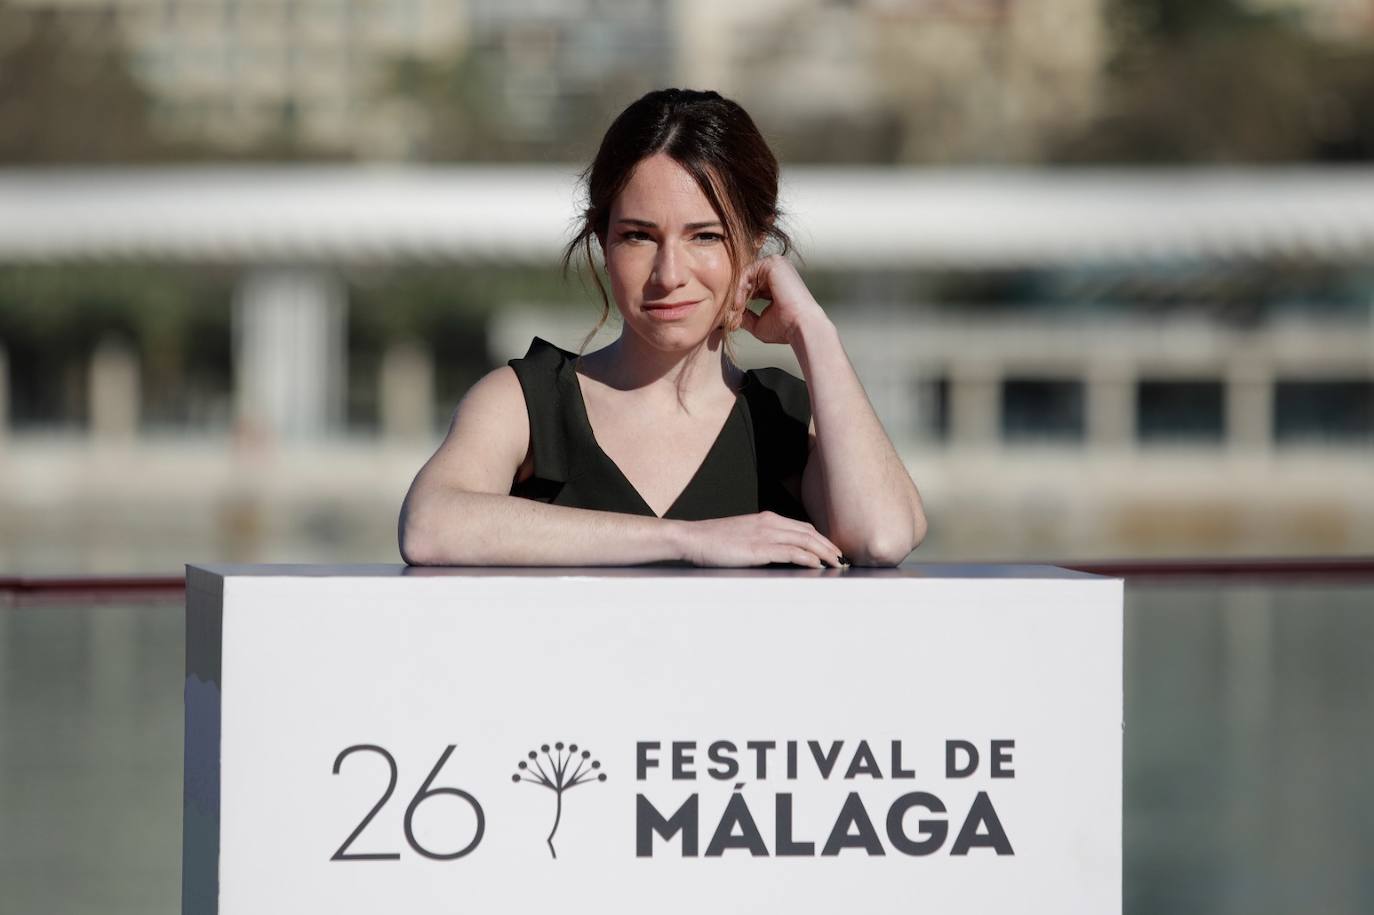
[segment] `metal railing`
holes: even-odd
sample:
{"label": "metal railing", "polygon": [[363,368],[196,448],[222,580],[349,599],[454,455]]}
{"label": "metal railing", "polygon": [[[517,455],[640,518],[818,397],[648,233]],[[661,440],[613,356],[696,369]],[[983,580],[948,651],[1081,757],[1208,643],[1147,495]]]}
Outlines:
{"label": "metal railing", "polygon": [[[1087,573],[1132,579],[1235,579],[1297,582],[1374,580],[1374,555],[1353,556],[1117,559],[1085,561],[1047,560],[1042,563]],[[85,600],[93,603],[176,597],[185,589],[185,578],[179,575],[105,575],[75,576],[48,575],[30,576],[0,576],[0,606],[21,604],[26,605],[58,601]]]}

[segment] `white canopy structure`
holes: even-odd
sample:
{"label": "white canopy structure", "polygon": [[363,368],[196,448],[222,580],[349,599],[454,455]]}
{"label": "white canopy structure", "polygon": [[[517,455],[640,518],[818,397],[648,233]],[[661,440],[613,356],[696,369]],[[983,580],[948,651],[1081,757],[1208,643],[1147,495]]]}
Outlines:
{"label": "white canopy structure", "polygon": [[[1166,263],[1182,259],[1236,262],[1270,259],[1354,264],[1374,260],[1374,168],[1010,169],[903,169],[798,167],[785,169],[782,203],[792,232],[809,265],[820,267],[975,269],[1068,265]],[[144,260],[282,264],[404,261],[552,263],[569,235],[578,203],[575,165],[411,167],[298,165],[73,169],[0,169],[0,262]]]}

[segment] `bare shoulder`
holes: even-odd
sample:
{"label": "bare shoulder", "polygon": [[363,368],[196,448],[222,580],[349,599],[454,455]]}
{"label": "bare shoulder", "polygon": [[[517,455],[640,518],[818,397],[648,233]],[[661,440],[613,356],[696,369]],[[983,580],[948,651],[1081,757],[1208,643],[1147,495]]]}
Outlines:
{"label": "bare shoulder", "polygon": [[448,438],[476,435],[484,438],[494,436],[504,439],[529,439],[529,426],[523,390],[515,371],[509,365],[496,368],[479,379],[462,398],[455,410]]}
{"label": "bare shoulder", "polygon": [[523,390],[515,370],[508,365],[503,365],[485,374],[466,392],[455,411],[455,421],[463,414],[508,413],[518,413],[521,420],[525,419],[525,406]]}
{"label": "bare shoulder", "polygon": [[508,492],[512,480],[528,452],[530,431],[523,391],[515,371],[510,366],[501,366],[489,372],[476,382],[463,397],[455,410],[448,432],[426,469],[463,488],[492,492]]}

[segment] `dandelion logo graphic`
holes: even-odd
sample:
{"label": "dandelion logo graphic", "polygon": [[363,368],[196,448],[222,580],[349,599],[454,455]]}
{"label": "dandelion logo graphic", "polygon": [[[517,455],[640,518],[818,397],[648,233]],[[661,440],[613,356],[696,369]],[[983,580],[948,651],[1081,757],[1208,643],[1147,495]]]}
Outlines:
{"label": "dandelion logo graphic", "polygon": [[548,766],[547,772],[537,752],[532,750],[528,752],[526,760],[521,760],[518,764],[519,771],[511,778],[513,782],[529,782],[552,790],[556,796],[556,812],[552,829],[546,840],[553,858],[557,857],[553,842],[561,817],[563,794],[567,790],[592,781],[604,782],[607,776],[599,771],[601,763],[591,758],[591,752],[584,750],[580,751],[575,743],[566,747],[561,741],[554,745],[552,752],[548,744],[542,745],[540,749]]}

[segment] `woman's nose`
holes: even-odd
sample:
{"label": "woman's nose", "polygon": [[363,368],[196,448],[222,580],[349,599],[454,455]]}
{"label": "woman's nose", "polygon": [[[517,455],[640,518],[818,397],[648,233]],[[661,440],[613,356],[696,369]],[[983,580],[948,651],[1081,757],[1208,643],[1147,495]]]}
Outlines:
{"label": "woman's nose", "polygon": [[683,270],[681,264],[681,256],[676,250],[676,246],[671,242],[666,242],[659,246],[651,279],[657,286],[668,289],[676,288],[683,283]]}

